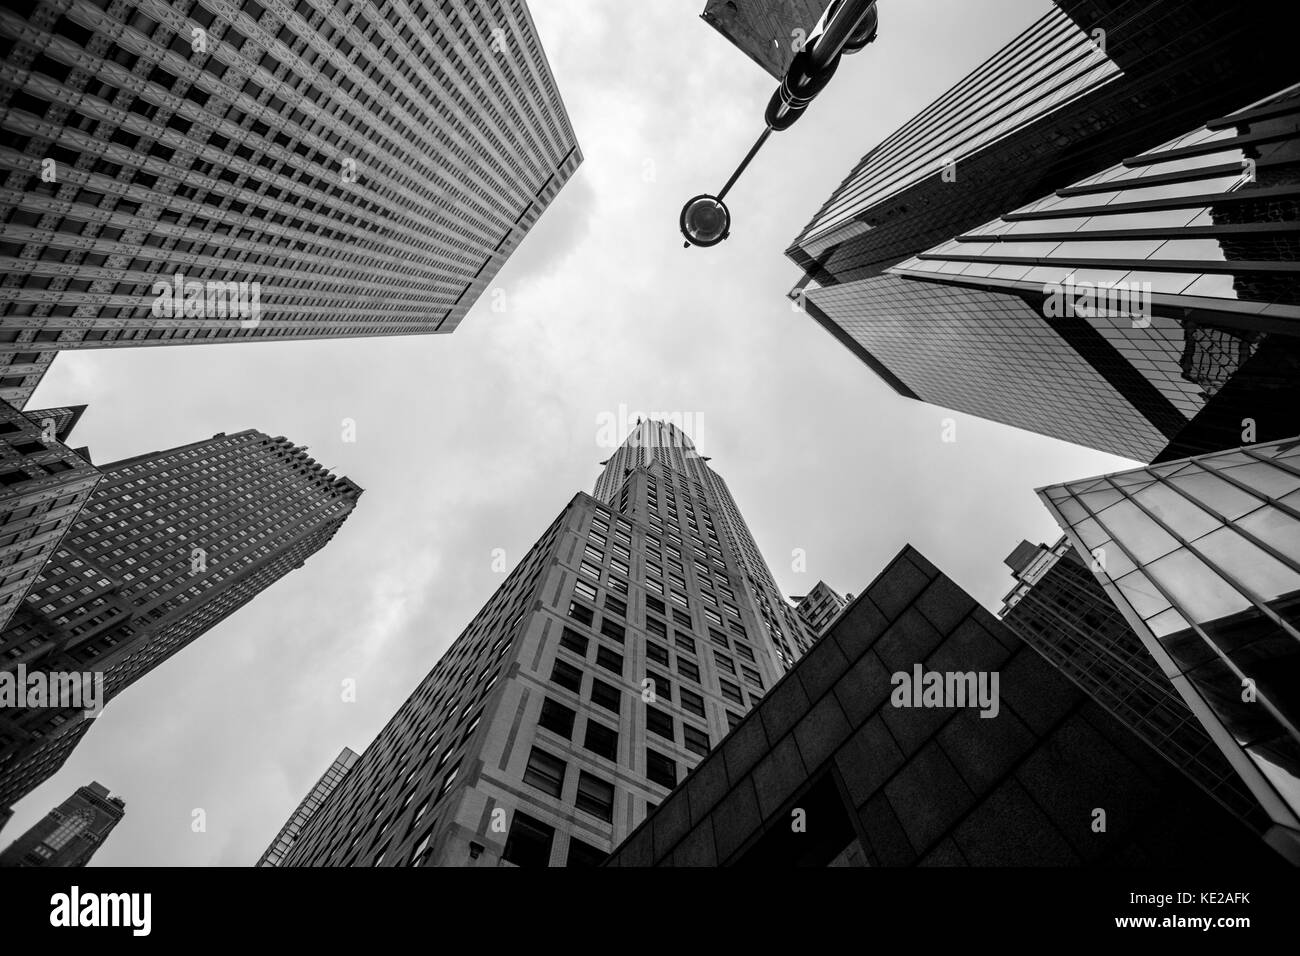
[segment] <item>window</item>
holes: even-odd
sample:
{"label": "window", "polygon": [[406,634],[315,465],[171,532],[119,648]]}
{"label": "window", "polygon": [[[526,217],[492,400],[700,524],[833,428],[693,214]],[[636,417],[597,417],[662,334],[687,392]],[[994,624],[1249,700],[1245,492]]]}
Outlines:
{"label": "window", "polygon": [[669,657],[668,650],[662,646],[656,643],[647,640],[645,644],[647,659],[667,667],[669,663]]}
{"label": "window", "polygon": [[692,627],[692,621],[689,615],[675,608],[672,611],[674,623],[678,626],[683,627],[688,629]]}
{"label": "window", "polygon": [[617,714],[620,710],[621,702],[621,695],[618,689],[598,679],[593,677],[590,700],[594,703]]}
{"label": "window", "polygon": [[582,671],[562,660],[556,660],[551,676],[552,682],[575,693],[580,693],[582,678]]}
{"label": "window", "polygon": [[734,729],[742,720],[741,716],[729,711],[725,711],[729,730]]}
{"label": "window", "polygon": [[594,610],[576,601],[572,601],[568,610],[568,616],[573,619],[584,625],[591,625],[594,619]]}
{"label": "window", "polygon": [[665,700],[671,701],[671,683],[668,679],[653,671],[647,668],[645,677],[651,681],[649,688],[652,695],[652,699],[661,697]]}
{"label": "window", "polygon": [[599,580],[601,573],[601,567],[585,560],[580,563],[580,571],[594,579]]}
{"label": "window", "polygon": [[[575,592],[590,599],[595,600],[597,593],[596,588],[586,581],[580,579],[575,582]],[[571,609],[571,617],[572,615],[572,607]]]}
{"label": "window", "polygon": [[747,645],[738,641],[735,644],[735,650],[740,656],[752,663],[757,663],[752,649]]}
{"label": "window", "polygon": [[727,638],[725,634],[710,627],[709,632],[710,639],[717,645],[725,649],[729,647]]}
{"label": "window", "polygon": [[744,705],[744,699],[740,687],[724,679],[719,678],[719,686],[723,697],[735,704],[742,706]]}
{"label": "window", "polygon": [[675,762],[670,758],[655,751],[647,748],[646,753],[646,768],[647,776],[651,781],[669,788],[675,787],[677,782]]}
{"label": "window", "polygon": [[647,705],[647,729],[652,732],[671,741],[675,741],[675,736],[672,716],[666,711]]}
{"label": "window", "polygon": [[646,604],[647,608],[661,615],[666,613],[664,602],[656,598],[646,595]]}
{"label": "window", "polygon": [[596,658],[596,664],[601,667],[622,676],[623,671],[624,659],[622,655],[604,646],[599,646]]}
{"label": "window", "polygon": [[678,648],[689,653],[693,654],[697,653],[696,647],[696,643],[693,638],[688,635],[678,632],[674,632],[674,640]]}
{"label": "window", "polygon": [[601,634],[614,640],[621,644],[625,641],[625,628],[617,623],[607,619],[603,621],[600,630]]}
{"label": "window", "polygon": [[743,678],[750,683],[760,688],[764,686],[761,676],[757,670],[746,665],[741,664],[741,670]]}
{"label": "window", "polygon": [[733,675],[736,675],[736,668],[733,659],[727,655],[719,652],[714,652],[714,658],[718,665],[720,670],[724,671]]}
{"label": "window", "polygon": [[618,735],[616,731],[604,725],[589,719],[587,723],[584,746],[587,750],[612,761],[617,760],[617,753]]}
{"label": "window", "polygon": [[607,610],[620,616],[626,618],[627,614],[627,606],[624,601],[607,594],[604,605]]}
{"label": "window", "polygon": [[683,738],[686,749],[701,756],[707,754],[710,748],[710,742],[707,732],[688,723],[683,723]]}
{"label": "window", "polygon": [[582,656],[586,654],[589,644],[588,638],[568,627],[564,627],[562,633],[560,645]]}
{"label": "window", "polygon": [[571,738],[576,715],[575,711],[547,697],[543,703],[538,721],[538,725],[567,739]]}
{"label": "window", "polygon": [[659,637],[666,638],[667,634],[667,628],[664,622],[652,617],[647,616],[646,623],[647,630]]}
{"label": "window", "polygon": [[694,663],[679,656],[677,664],[677,670],[680,675],[696,683],[700,683],[700,672],[698,666]]}
{"label": "window", "polygon": [[515,811],[502,858],[521,867],[545,867],[549,865],[554,833],[553,828],[519,811]]}
{"label": "window", "polygon": [[705,717],[705,711],[704,700],[702,696],[685,688],[679,688],[679,702],[683,709],[701,718]]}
{"label": "window", "polygon": [[524,776],[524,782],[558,799],[562,793],[566,764],[562,760],[534,746],[531,750]]}
{"label": "window", "polygon": [[612,784],[584,771],[580,771],[577,795],[575,804],[578,809],[606,822],[612,822],[614,797],[614,788]]}
{"label": "window", "polygon": [[566,867],[596,867],[601,865],[609,854],[571,836]]}

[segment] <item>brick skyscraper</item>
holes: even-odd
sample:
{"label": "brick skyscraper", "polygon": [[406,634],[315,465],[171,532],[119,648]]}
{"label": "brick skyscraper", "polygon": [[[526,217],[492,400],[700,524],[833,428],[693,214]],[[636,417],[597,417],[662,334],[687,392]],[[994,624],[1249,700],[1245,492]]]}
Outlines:
{"label": "brick skyscraper", "polygon": [[7,626],[59,541],[71,527],[101,477],[98,469],[83,455],[65,445],[85,406],[21,412],[0,398],[0,630]]}
{"label": "brick skyscraper", "polygon": [[576,495],[369,747],[294,843],[282,865],[590,865],[604,857],[748,711],[809,645],[810,639],[780,594],[726,487],[679,429],[661,422],[643,422],[608,461],[592,495]]}
{"label": "brick skyscraper", "polygon": [[[7,71],[0,81],[0,266],[0,396],[22,407],[53,355],[62,349],[451,332],[582,161],[580,150],[524,0],[461,0],[455,3],[256,2],[96,3],[40,0],[0,13],[0,43]],[[153,309],[158,292],[179,274],[199,287],[192,307]],[[248,283],[239,299],[248,315],[235,316],[219,283]]]}
{"label": "brick skyscraper", "polygon": [[[362,491],[349,479],[335,477],[287,439],[247,430],[102,466],[103,479],[71,531],[54,554],[8,628],[0,633],[0,668],[12,671],[102,674],[105,701],[221,621],[325,545],[350,514]],[[10,805],[56,771],[89,725],[81,707],[0,709],[0,806]]]}
{"label": "brick skyscraper", "polygon": [[125,803],[120,797],[110,797],[108,789],[96,782],[82,787],[9,846],[0,856],[0,867],[84,867],[125,814]]}

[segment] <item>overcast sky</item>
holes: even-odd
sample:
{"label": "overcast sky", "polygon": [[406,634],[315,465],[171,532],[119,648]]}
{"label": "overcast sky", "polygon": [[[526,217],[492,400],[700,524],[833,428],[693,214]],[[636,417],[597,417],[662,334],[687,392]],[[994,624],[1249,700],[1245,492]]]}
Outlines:
{"label": "overcast sky", "polygon": [[[821,577],[840,591],[860,592],[909,541],[995,612],[1011,580],[1001,561],[1022,538],[1054,541],[1059,534],[1033,488],[1124,468],[1125,460],[901,398],[784,297],[800,273],[781,253],[859,157],[1048,9],[1048,0],[882,0],[879,41],[844,61],[834,81],[793,129],[773,137],[729,196],[734,235],[716,248],[683,250],[676,219],[686,197],[718,189],[758,134],[774,81],[698,17],[704,0],[530,0],[533,14],[586,160],[499,275],[503,312],[485,295],[453,335],[63,352],[28,407],[88,403],[73,439],[102,463],[246,428],[287,436],[366,489],[354,514],[326,549],[111,702],[61,771],[19,803],[0,840],[5,845],[80,785],[96,779],[126,800],[126,817],[92,862],[97,865],[252,865],[342,745],[363,749],[505,577],[492,571],[492,549],[503,548],[512,567],[577,491],[590,491],[608,450],[600,445],[602,415],[672,413],[691,414],[698,446],[728,483],[781,588],[800,595]],[[957,418],[955,443],[940,440],[946,417]],[[340,700],[346,678],[357,682],[356,703]],[[344,418],[356,421],[356,443],[342,442]],[[792,571],[793,549],[806,551],[807,571]],[[194,809],[205,810],[206,832],[191,831]]]}

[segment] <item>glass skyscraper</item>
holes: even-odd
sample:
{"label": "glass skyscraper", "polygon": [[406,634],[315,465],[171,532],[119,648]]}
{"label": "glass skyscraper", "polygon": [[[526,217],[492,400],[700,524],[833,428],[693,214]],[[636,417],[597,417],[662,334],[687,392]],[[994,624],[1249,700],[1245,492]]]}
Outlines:
{"label": "glass skyscraper", "polygon": [[[1288,181],[1297,161],[1294,77],[1270,60],[1266,14],[1168,3],[1061,4],[866,157],[788,251],[807,273],[796,293],[808,312],[901,395],[1147,462],[1162,454],[1238,374],[1264,386],[1299,364],[1295,261],[1296,208]],[[1266,410],[1256,401],[1257,440],[1291,435],[1297,424],[1286,397],[1275,396]],[[1223,429],[1249,400],[1228,394],[1215,414]]]}
{"label": "glass skyscraper", "polygon": [[1177,692],[1066,537],[1051,547],[1023,542],[1006,560],[1016,577],[1016,584],[1005,598],[1000,618],[1014,633],[1136,735],[1249,826],[1261,833],[1267,829],[1267,818],[1248,789]]}
{"label": "glass skyscraper", "polygon": [[407,700],[304,829],[282,865],[585,866],[599,862],[757,702],[811,642],[778,590],[725,485],[681,430],[664,422],[641,422],[605,465],[593,496],[577,494]]}
{"label": "glass skyscraper", "polygon": [[1045,488],[1038,493],[1080,553],[1090,556],[1095,576],[1163,672],[1235,768],[1273,822],[1267,839],[1293,860],[1300,860],[1300,613],[1300,440],[1250,446]]}
{"label": "glass skyscraper", "polygon": [[[357,503],[362,490],[349,479],[334,476],[290,440],[247,430],[103,465],[103,477],[78,519],[42,570],[8,627],[0,633],[0,671],[102,675],[105,702],[302,564],[334,536]],[[90,725],[82,706],[33,706],[0,709],[0,805],[8,806],[55,772]]]}
{"label": "glass skyscraper", "polygon": [[309,0],[286,4],[185,0],[172,4],[94,0],[73,4],[35,0],[0,18],[0,49],[16,80],[0,84],[0,164],[6,187],[0,201],[0,396],[21,407],[57,349],[452,332],[583,159],[524,0],[462,0],[428,3]]}
{"label": "glass skyscraper", "polygon": [[320,807],[331,792],[335,789],[359,758],[357,753],[345,747],[335,759],[298,806],[255,865],[261,867],[274,867],[279,866],[311,817]]}

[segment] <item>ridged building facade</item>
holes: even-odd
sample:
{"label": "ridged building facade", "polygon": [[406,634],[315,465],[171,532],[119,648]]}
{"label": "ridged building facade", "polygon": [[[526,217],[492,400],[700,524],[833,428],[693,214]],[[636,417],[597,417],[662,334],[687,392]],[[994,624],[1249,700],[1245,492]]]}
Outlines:
{"label": "ridged building facade", "polygon": [[408,699],[305,828],[282,865],[425,866],[584,866],[598,863],[765,694],[811,642],[778,591],[725,485],[681,430],[661,422],[642,422],[607,462],[593,495],[576,495]]}
{"label": "ridged building facade", "polygon": [[[103,465],[103,478],[76,523],[54,553],[7,629],[0,633],[0,668],[14,672],[102,675],[105,702],[302,564],[334,536],[357,503],[362,490],[349,479],[336,477],[287,439],[247,430]],[[72,705],[0,709],[0,805],[8,806],[54,773],[89,727],[85,709]]]}
{"label": "ridged building facade", "polygon": [[583,159],[524,0],[469,0],[356,2],[41,0],[0,11],[0,130],[0,396],[21,408],[57,350],[453,331]]}

